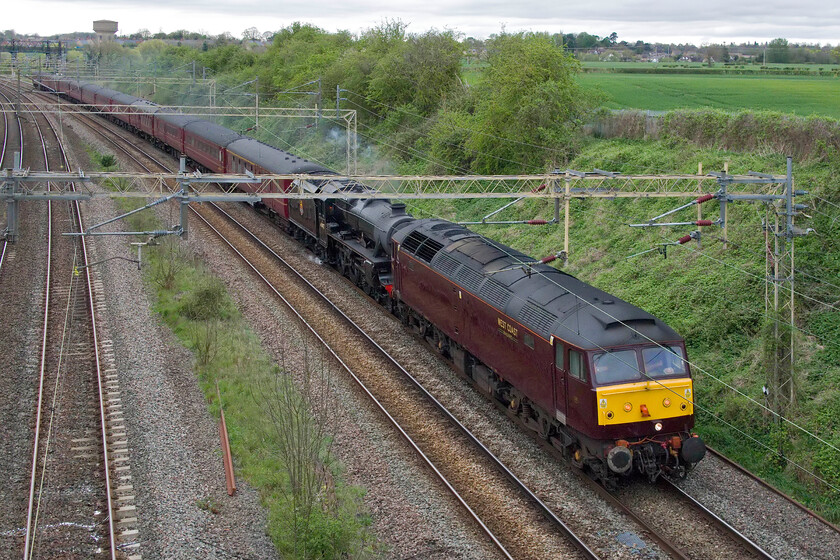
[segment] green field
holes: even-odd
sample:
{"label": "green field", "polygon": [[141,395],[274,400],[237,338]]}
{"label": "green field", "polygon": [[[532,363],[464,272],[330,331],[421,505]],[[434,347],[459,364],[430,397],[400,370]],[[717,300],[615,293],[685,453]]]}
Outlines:
{"label": "green field", "polygon": [[578,77],[584,88],[600,90],[606,95],[605,106],[614,109],[636,109],[660,111],[689,108],[715,108],[733,111],[745,109],[776,111],[804,116],[813,115],[840,118],[840,79],[795,76],[724,76],[602,73],[586,73]]}
{"label": "green field", "polygon": [[665,72],[672,69],[690,69],[698,72],[728,70],[742,70],[746,72],[759,72],[792,70],[815,72],[835,70],[839,67],[835,64],[813,64],[781,63],[753,64],[748,62],[723,64],[719,63],[710,66],[706,63],[681,61],[677,62],[631,62],[581,61],[581,67],[586,71],[609,71],[627,69],[640,69],[661,71]]}

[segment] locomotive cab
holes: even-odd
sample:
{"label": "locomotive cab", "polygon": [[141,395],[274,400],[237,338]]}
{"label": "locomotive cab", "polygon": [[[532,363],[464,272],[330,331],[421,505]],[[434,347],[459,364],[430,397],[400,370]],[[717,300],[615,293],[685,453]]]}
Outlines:
{"label": "locomotive cab", "polygon": [[589,369],[592,373],[592,390],[595,403],[594,436],[604,442],[598,452],[611,472],[618,474],[637,472],[655,480],[662,472],[681,476],[705,456],[705,445],[699,437],[690,433],[694,423],[694,400],[693,385],[682,341],[659,344],[654,343],[593,351],[587,353]]}

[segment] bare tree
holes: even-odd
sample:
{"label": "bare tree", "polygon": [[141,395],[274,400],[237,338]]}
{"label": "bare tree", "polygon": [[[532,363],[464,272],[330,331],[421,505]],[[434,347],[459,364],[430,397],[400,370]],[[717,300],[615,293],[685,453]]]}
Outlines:
{"label": "bare tree", "polygon": [[251,27],[244,30],[242,34],[243,41],[260,41],[262,37],[261,33],[259,31],[256,27]]}
{"label": "bare tree", "polygon": [[[331,457],[331,441],[328,434],[332,431],[335,406],[332,390],[332,372],[322,356],[304,344],[303,348],[291,350],[288,341],[281,350],[280,363],[261,379],[257,380],[255,398],[268,419],[276,441],[275,451],[288,479],[287,495],[292,509],[292,534],[296,555],[307,557],[306,542],[311,517],[317,508],[329,509],[334,497],[326,495],[325,491],[332,487],[330,467]],[[290,352],[297,357],[293,360],[289,359]]]}

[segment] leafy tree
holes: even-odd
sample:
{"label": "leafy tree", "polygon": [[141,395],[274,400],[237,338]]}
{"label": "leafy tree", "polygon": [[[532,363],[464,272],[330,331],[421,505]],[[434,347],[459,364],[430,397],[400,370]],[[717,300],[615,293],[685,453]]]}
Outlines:
{"label": "leafy tree", "polygon": [[470,152],[473,170],[480,173],[520,172],[566,160],[578,120],[587,109],[587,103],[575,77],[580,70],[580,64],[562,49],[555,47],[547,35],[527,33],[509,34],[504,33],[489,43],[489,67],[485,78],[477,92],[471,127],[474,132],[466,141],[465,147]]}
{"label": "leafy tree", "polygon": [[256,63],[257,57],[253,53],[246,50],[241,46],[232,44],[219,47],[209,50],[200,56],[198,60],[200,64],[211,69],[216,73],[230,72],[235,73],[251,67]]}
{"label": "leafy tree", "polygon": [[768,46],[767,51],[768,62],[779,63],[786,63],[790,62],[790,55],[788,41],[782,37],[771,40]]}
{"label": "leafy tree", "polygon": [[595,47],[599,43],[600,39],[597,35],[591,35],[585,32],[580,32],[576,37],[576,44],[577,48],[585,49],[589,49]]}
{"label": "leafy tree", "polygon": [[137,50],[145,61],[151,61],[160,57],[163,51],[167,49],[167,45],[163,40],[157,39],[151,39],[145,41],[137,47]]}
{"label": "leafy tree", "polygon": [[422,113],[429,114],[436,109],[447,92],[457,85],[461,62],[462,50],[451,31],[444,32],[430,31],[422,35],[409,37],[392,48],[376,65],[371,75],[368,93],[370,97],[387,105],[396,106],[412,104]]}

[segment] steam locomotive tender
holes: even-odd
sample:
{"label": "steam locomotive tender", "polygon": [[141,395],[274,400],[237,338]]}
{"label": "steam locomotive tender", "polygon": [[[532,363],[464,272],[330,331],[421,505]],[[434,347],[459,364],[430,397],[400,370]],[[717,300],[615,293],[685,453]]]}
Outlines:
{"label": "steam locomotive tender", "polygon": [[[366,191],[366,185],[337,177],[331,180],[302,180],[299,186],[324,197],[310,200],[267,199],[258,206],[281,226],[423,337],[491,397],[505,404],[531,429],[563,452],[574,463],[611,486],[621,476],[638,473],[654,481],[659,475],[682,476],[705,455],[705,443],[691,432],[694,424],[693,386],[683,338],[651,314],[532,258],[453,223],[437,219],[416,219],[406,213],[404,205],[383,199],[349,200],[330,198],[330,194]],[[35,86],[78,103],[100,105],[106,117],[176,156],[184,154],[192,165],[209,172],[226,173],[336,175],[326,168],[194,116],[177,113],[124,93],[51,75],[36,77]],[[292,188],[290,179],[279,186],[285,192]]]}

